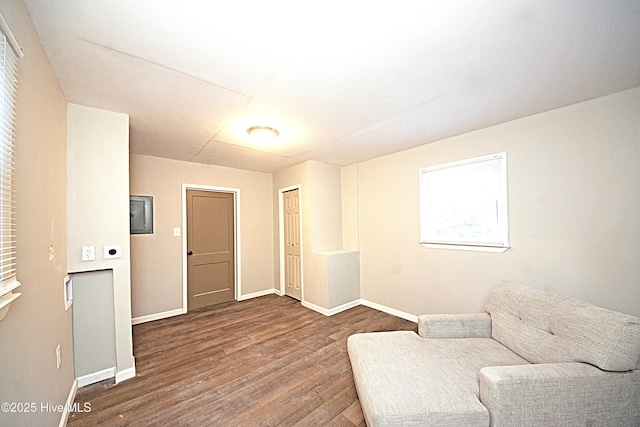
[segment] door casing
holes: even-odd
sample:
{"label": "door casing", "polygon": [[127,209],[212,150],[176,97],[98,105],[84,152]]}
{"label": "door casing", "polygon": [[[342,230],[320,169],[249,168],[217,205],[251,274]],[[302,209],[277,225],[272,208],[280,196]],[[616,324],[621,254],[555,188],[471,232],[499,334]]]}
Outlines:
{"label": "door casing", "polygon": [[285,243],[284,224],[285,220],[284,215],[284,193],[293,190],[298,190],[299,197],[300,201],[299,206],[299,215],[300,219],[299,223],[300,231],[300,271],[301,301],[304,302],[304,264],[303,245],[304,237],[302,232],[303,226],[303,221],[302,194],[301,185],[295,185],[293,186],[279,189],[279,240],[280,254],[279,258],[280,262],[280,290],[279,294],[284,297],[286,289],[286,282],[285,275],[286,271],[285,258]]}
{"label": "door casing", "polygon": [[187,284],[187,201],[187,190],[195,190],[216,192],[229,193],[234,193],[234,264],[235,268],[234,273],[234,299],[238,300],[241,293],[241,260],[238,254],[241,253],[240,242],[241,242],[240,235],[240,189],[235,188],[190,184],[182,184],[182,230],[181,234],[182,240],[181,248],[182,250],[182,256],[183,288],[182,293],[183,299],[182,310],[183,314],[187,312],[188,297]]}

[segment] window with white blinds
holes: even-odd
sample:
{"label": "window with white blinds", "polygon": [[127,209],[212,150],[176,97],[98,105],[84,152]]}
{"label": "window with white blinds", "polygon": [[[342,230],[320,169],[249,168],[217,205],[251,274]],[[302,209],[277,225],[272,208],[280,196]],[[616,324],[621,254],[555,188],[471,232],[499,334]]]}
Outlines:
{"label": "window with white blinds", "polygon": [[1,148],[0,171],[0,296],[4,295],[16,288],[19,284],[16,277],[16,237],[15,196],[13,167],[14,157],[14,138],[15,104],[17,85],[17,59],[22,56],[22,52],[10,31],[4,19],[0,14],[0,78],[1,82],[0,109],[0,124],[1,128],[0,141]]}
{"label": "window with white blinds", "polygon": [[420,220],[420,244],[431,247],[502,252],[508,249],[507,184],[506,152],[422,169],[420,173],[420,201],[421,205]]}

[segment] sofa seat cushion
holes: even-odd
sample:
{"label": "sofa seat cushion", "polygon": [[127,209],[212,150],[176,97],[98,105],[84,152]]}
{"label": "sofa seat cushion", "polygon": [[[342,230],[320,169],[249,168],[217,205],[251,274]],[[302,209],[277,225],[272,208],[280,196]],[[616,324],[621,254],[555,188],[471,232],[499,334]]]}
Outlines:
{"label": "sofa seat cushion", "polygon": [[394,426],[489,426],[489,413],[479,400],[479,370],[487,366],[520,365],[529,363],[491,338],[425,339],[410,331],[395,331],[351,335],[348,340],[348,350],[360,402],[369,427]]}

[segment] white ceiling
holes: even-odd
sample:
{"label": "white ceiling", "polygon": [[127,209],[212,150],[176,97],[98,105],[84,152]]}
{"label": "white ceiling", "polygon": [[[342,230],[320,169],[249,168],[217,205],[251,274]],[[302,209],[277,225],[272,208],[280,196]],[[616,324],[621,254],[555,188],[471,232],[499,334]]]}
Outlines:
{"label": "white ceiling", "polygon": [[[226,0],[25,0],[63,93],[69,102],[130,114],[132,153],[271,172],[311,159],[343,166],[503,122],[640,86],[640,0],[422,0],[384,1],[360,0],[290,1]],[[278,145],[267,147],[252,146],[245,129],[256,124],[279,129]]]}

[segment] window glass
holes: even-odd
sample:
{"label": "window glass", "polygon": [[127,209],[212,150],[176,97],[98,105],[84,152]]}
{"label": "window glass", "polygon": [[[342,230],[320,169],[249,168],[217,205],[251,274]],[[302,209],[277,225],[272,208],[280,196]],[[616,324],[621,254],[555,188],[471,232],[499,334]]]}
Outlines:
{"label": "window glass", "polygon": [[427,245],[449,245],[459,249],[508,248],[507,197],[506,174],[506,152],[448,164],[425,168],[420,171],[421,215],[420,243]]}

